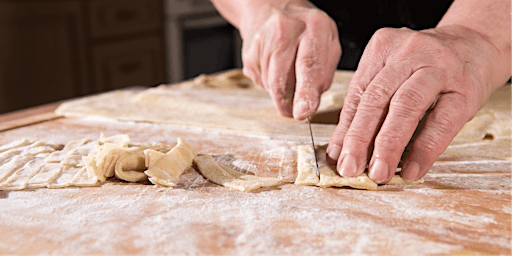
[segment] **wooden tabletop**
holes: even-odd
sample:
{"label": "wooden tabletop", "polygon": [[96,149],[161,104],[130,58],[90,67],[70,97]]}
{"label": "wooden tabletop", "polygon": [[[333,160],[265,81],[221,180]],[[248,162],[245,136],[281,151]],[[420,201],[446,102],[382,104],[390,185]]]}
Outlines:
{"label": "wooden tabletop", "polygon": [[[297,255],[352,254],[401,255],[466,254],[511,255],[511,161],[484,154],[480,155],[464,154],[470,147],[476,150],[503,150],[497,141],[488,141],[451,149],[451,153],[441,155],[425,178],[425,184],[408,186],[386,185],[372,191],[343,188],[323,188],[292,185],[296,175],[296,146],[309,143],[309,133],[302,136],[283,137],[229,130],[196,128],[177,125],[122,121],[98,118],[58,118],[51,116],[56,104],[29,110],[33,112],[2,115],[0,121],[16,122],[24,119],[24,124],[0,130],[0,145],[20,138],[34,138],[61,143],[86,137],[97,140],[101,131],[108,135],[126,133],[136,142],[158,142],[174,145],[178,136],[186,141],[200,153],[220,155],[220,161],[240,170],[252,172],[260,176],[278,177],[283,181],[279,187],[259,190],[254,193],[244,193],[211,184],[190,168],[181,178],[177,188],[163,188],[144,183],[128,183],[112,179],[100,187],[30,190],[7,192],[0,191],[0,254],[201,254],[245,255],[250,254]],[[318,144],[327,143],[329,137],[315,137]],[[33,124],[25,121],[35,116]]]}

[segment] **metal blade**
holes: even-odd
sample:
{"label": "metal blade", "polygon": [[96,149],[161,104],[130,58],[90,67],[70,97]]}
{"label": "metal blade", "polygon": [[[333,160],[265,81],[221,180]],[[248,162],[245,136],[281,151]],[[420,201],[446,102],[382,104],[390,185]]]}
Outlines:
{"label": "metal blade", "polygon": [[316,168],[316,173],[319,178],[320,178],[320,173],[319,169],[318,162],[314,140],[311,125],[310,118],[309,116],[307,117],[311,140],[312,144],[315,158]]}

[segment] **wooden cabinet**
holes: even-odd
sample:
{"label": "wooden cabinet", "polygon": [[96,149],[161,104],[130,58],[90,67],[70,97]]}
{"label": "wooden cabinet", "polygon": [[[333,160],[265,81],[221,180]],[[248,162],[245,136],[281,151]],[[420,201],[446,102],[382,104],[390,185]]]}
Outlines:
{"label": "wooden cabinet", "polygon": [[136,85],[149,86],[166,82],[165,73],[165,48],[163,4],[162,0],[69,0],[65,1],[53,0],[46,1],[42,0],[34,1],[22,0],[0,1],[0,113],[94,93]]}
{"label": "wooden cabinet", "polygon": [[150,37],[148,38],[107,44],[98,46],[93,49],[94,54],[95,82],[99,90],[103,91],[123,88],[127,85],[150,85],[162,83],[165,75],[164,59],[165,57],[161,50],[161,40],[157,37]]}

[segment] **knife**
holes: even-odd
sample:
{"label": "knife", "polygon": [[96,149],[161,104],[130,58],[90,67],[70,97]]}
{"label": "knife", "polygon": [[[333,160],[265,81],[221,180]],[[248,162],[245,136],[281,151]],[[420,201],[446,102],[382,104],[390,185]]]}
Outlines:
{"label": "knife", "polygon": [[316,169],[316,174],[320,179],[320,173],[319,169],[318,162],[314,140],[312,131],[310,118],[309,116],[307,117],[309,129],[310,132],[311,140],[313,148],[313,152],[315,157]]}

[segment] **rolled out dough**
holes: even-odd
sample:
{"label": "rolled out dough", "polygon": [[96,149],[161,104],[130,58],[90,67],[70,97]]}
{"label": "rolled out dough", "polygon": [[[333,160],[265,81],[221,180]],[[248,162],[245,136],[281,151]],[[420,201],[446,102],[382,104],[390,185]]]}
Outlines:
{"label": "rolled out dough", "polygon": [[[327,163],[325,151],[328,145],[316,146],[316,150],[318,161],[318,166],[320,170],[320,179],[316,174],[316,168],[314,152],[312,145],[298,145],[298,164],[297,162],[298,175],[294,184],[301,185],[314,185],[322,187],[342,187],[346,186],[354,188],[371,190],[375,190],[379,186],[364,173],[360,176],[356,177],[343,177],[338,174],[335,167]],[[397,184],[402,185],[424,183],[423,179],[411,182],[403,180],[399,175],[395,175],[388,184],[393,185]]]}
{"label": "rolled out dough", "polygon": [[244,192],[249,192],[259,188],[275,186],[279,183],[279,179],[276,178],[260,177],[253,175],[241,173],[215,161],[215,159],[210,155],[202,155],[194,158],[194,162],[201,174],[213,183],[237,190]]}

